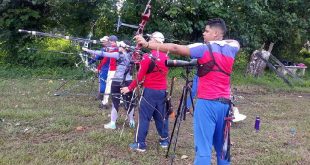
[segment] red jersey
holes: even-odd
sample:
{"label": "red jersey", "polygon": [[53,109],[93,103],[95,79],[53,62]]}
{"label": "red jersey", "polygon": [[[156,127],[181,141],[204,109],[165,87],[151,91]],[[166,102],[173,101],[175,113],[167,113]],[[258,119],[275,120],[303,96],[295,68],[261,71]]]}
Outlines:
{"label": "red jersey", "polygon": [[[148,54],[144,54],[142,59],[140,63],[140,67],[138,72],[137,75],[138,83],[142,82],[144,79],[143,85],[146,89],[147,88],[158,90],[166,90],[167,88],[167,81],[168,69],[165,64],[165,62],[168,58],[168,54],[154,50],[153,51],[152,49],[151,54],[155,60],[155,66],[152,72],[148,73],[147,72],[149,68],[151,61],[152,60],[150,55]],[[131,84],[128,87],[131,92],[137,85],[137,80],[133,80]]]}

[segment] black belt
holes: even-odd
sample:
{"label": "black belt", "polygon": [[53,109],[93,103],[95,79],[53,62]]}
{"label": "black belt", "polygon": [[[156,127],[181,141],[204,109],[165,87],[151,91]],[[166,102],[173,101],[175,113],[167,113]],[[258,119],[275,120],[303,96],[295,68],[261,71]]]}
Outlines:
{"label": "black belt", "polygon": [[231,100],[226,98],[218,98],[214,99],[206,99],[212,101],[216,101],[220,102],[224,104],[231,104]]}

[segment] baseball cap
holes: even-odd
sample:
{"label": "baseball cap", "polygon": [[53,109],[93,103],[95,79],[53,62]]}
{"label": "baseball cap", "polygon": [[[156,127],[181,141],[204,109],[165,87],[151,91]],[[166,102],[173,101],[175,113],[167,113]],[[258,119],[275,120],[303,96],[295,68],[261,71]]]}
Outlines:
{"label": "baseball cap", "polygon": [[157,31],[155,32],[150,35],[148,35],[149,37],[154,39],[159,42],[162,43],[165,41],[164,35],[160,32]]}
{"label": "baseball cap", "polygon": [[114,41],[114,42],[118,41],[118,39],[115,35],[111,35],[110,37],[109,35],[109,41]]}
{"label": "baseball cap", "polygon": [[109,38],[108,36],[105,36],[101,38],[100,41],[101,42],[106,42],[110,39]]}

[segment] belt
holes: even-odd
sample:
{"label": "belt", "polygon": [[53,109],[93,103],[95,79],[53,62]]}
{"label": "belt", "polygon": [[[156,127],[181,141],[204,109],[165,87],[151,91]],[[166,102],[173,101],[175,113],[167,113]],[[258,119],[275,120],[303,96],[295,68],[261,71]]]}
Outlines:
{"label": "belt", "polygon": [[214,99],[206,99],[212,101],[216,101],[220,102],[224,104],[231,104],[231,100],[226,98],[218,98]]}

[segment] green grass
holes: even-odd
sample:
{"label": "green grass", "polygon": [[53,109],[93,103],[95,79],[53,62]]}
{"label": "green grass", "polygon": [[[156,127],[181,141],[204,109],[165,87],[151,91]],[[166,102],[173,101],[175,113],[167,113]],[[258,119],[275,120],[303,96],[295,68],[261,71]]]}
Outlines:
{"label": "green grass", "polygon": [[35,77],[43,79],[59,79],[63,78],[68,79],[81,79],[91,75],[91,73],[89,72],[84,72],[82,67],[77,68],[75,67],[62,68],[60,67],[47,68],[49,67],[35,68],[26,67],[15,65],[17,66],[11,66],[0,64],[0,77],[5,78],[35,78]]}
{"label": "green grass", "polygon": [[[102,125],[109,121],[109,110],[102,110],[98,108],[98,101],[94,101],[94,96],[76,96],[72,95],[60,96],[54,96],[54,90],[64,81],[56,79],[40,79],[32,76],[28,78],[12,78],[4,77],[0,78],[0,164],[106,164],[112,165],[155,164],[169,164],[169,159],[165,159],[165,150],[158,148],[158,137],[153,121],[151,124],[147,140],[148,146],[148,151],[142,154],[129,151],[127,146],[134,140],[134,130],[125,125],[122,136],[120,136],[125,117],[125,113],[122,109],[117,124],[118,129],[113,131],[104,129]],[[246,165],[251,164],[310,164],[309,152],[310,148],[310,94],[308,85],[301,85],[291,88],[275,77],[252,78],[243,78],[242,74],[234,74],[233,86],[237,101],[237,105],[241,113],[247,116],[246,120],[232,125],[232,164]],[[194,157],[192,122],[192,117],[188,116],[186,121],[182,121],[176,152],[175,164],[192,164]],[[178,79],[175,88],[173,100],[173,105],[177,106],[184,80]],[[256,115],[261,117],[261,128],[259,132],[255,132],[253,128]],[[70,93],[79,92],[90,93],[89,89],[81,85],[79,89],[75,89]],[[84,84],[79,80],[75,80],[71,83]],[[188,159],[181,159],[181,155],[187,155]],[[79,126],[83,127],[82,131],[75,130]],[[295,134],[290,133],[292,129],[296,130]],[[170,121],[171,128],[174,121]]]}

